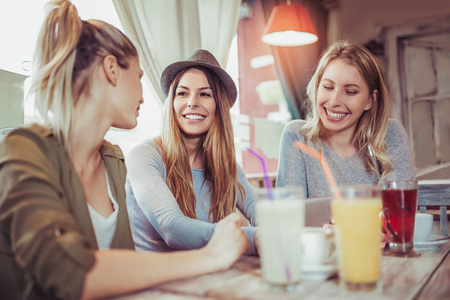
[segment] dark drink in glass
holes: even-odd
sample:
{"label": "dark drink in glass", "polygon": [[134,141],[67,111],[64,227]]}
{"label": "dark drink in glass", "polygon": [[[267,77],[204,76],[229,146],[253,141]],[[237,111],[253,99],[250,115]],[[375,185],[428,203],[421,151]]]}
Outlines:
{"label": "dark drink in glass", "polygon": [[393,254],[397,256],[417,256],[413,250],[413,242],[414,230],[415,214],[417,210],[417,181],[387,181],[382,183],[382,195],[383,213],[385,228],[388,237],[389,247],[388,255]]}

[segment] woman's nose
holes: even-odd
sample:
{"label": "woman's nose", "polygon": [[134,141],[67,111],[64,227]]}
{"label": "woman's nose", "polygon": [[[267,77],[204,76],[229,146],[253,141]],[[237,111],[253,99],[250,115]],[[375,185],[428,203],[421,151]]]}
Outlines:
{"label": "woman's nose", "polygon": [[198,107],[197,98],[195,95],[191,95],[191,96],[188,101],[187,104],[187,106],[192,108],[194,107]]}
{"label": "woman's nose", "polygon": [[340,106],[342,101],[342,98],[339,92],[338,91],[334,91],[330,96],[330,98],[329,102],[333,107],[336,106]]}

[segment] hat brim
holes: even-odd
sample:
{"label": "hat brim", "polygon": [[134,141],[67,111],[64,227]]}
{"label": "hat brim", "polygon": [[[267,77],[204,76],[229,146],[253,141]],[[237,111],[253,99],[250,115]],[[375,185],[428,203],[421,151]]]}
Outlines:
{"label": "hat brim", "polygon": [[171,84],[174,79],[179,72],[184,69],[187,68],[199,66],[205,67],[213,72],[221,79],[230,102],[230,107],[234,105],[237,97],[237,89],[235,84],[233,80],[226,71],[219,67],[206,63],[199,61],[182,61],[173,63],[166,67],[161,76],[160,84],[163,94],[167,98]]}

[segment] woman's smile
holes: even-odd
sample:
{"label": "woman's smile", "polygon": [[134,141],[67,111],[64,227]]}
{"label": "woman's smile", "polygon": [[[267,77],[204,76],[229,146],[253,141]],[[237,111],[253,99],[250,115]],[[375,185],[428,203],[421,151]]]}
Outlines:
{"label": "woman's smile", "polygon": [[205,119],[206,117],[205,115],[197,114],[184,114],[183,117],[190,120],[201,121]]}
{"label": "woman's smile", "polygon": [[348,113],[337,112],[333,112],[333,111],[324,107],[325,112],[327,116],[328,120],[333,121],[334,121],[338,122],[343,120],[348,114]]}

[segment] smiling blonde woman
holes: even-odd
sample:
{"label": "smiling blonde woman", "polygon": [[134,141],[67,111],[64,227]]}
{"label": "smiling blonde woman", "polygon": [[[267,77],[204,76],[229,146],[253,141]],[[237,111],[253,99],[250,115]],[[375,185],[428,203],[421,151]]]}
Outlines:
{"label": "smiling blonde woman", "polygon": [[[390,100],[383,72],[377,59],[362,45],[340,41],[333,44],[322,54],[315,72],[308,85],[307,92],[309,99],[310,115],[307,120],[295,120],[286,125],[282,135],[280,151],[280,157],[276,182],[276,186],[302,186],[306,192],[307,197],[323,197],[331,194],[326,180],[319,163],[294,145],[295,141],[300,141],[323,153],[329,165],[338,185],[376,184],[380,178],[386,180],[402,179],[407,180],[415,178],[415,170],[410,152],[407,134],[400,122],[389,118],[390,108]],[[368,148],[372,148],[377,166],[373,165]]]}

